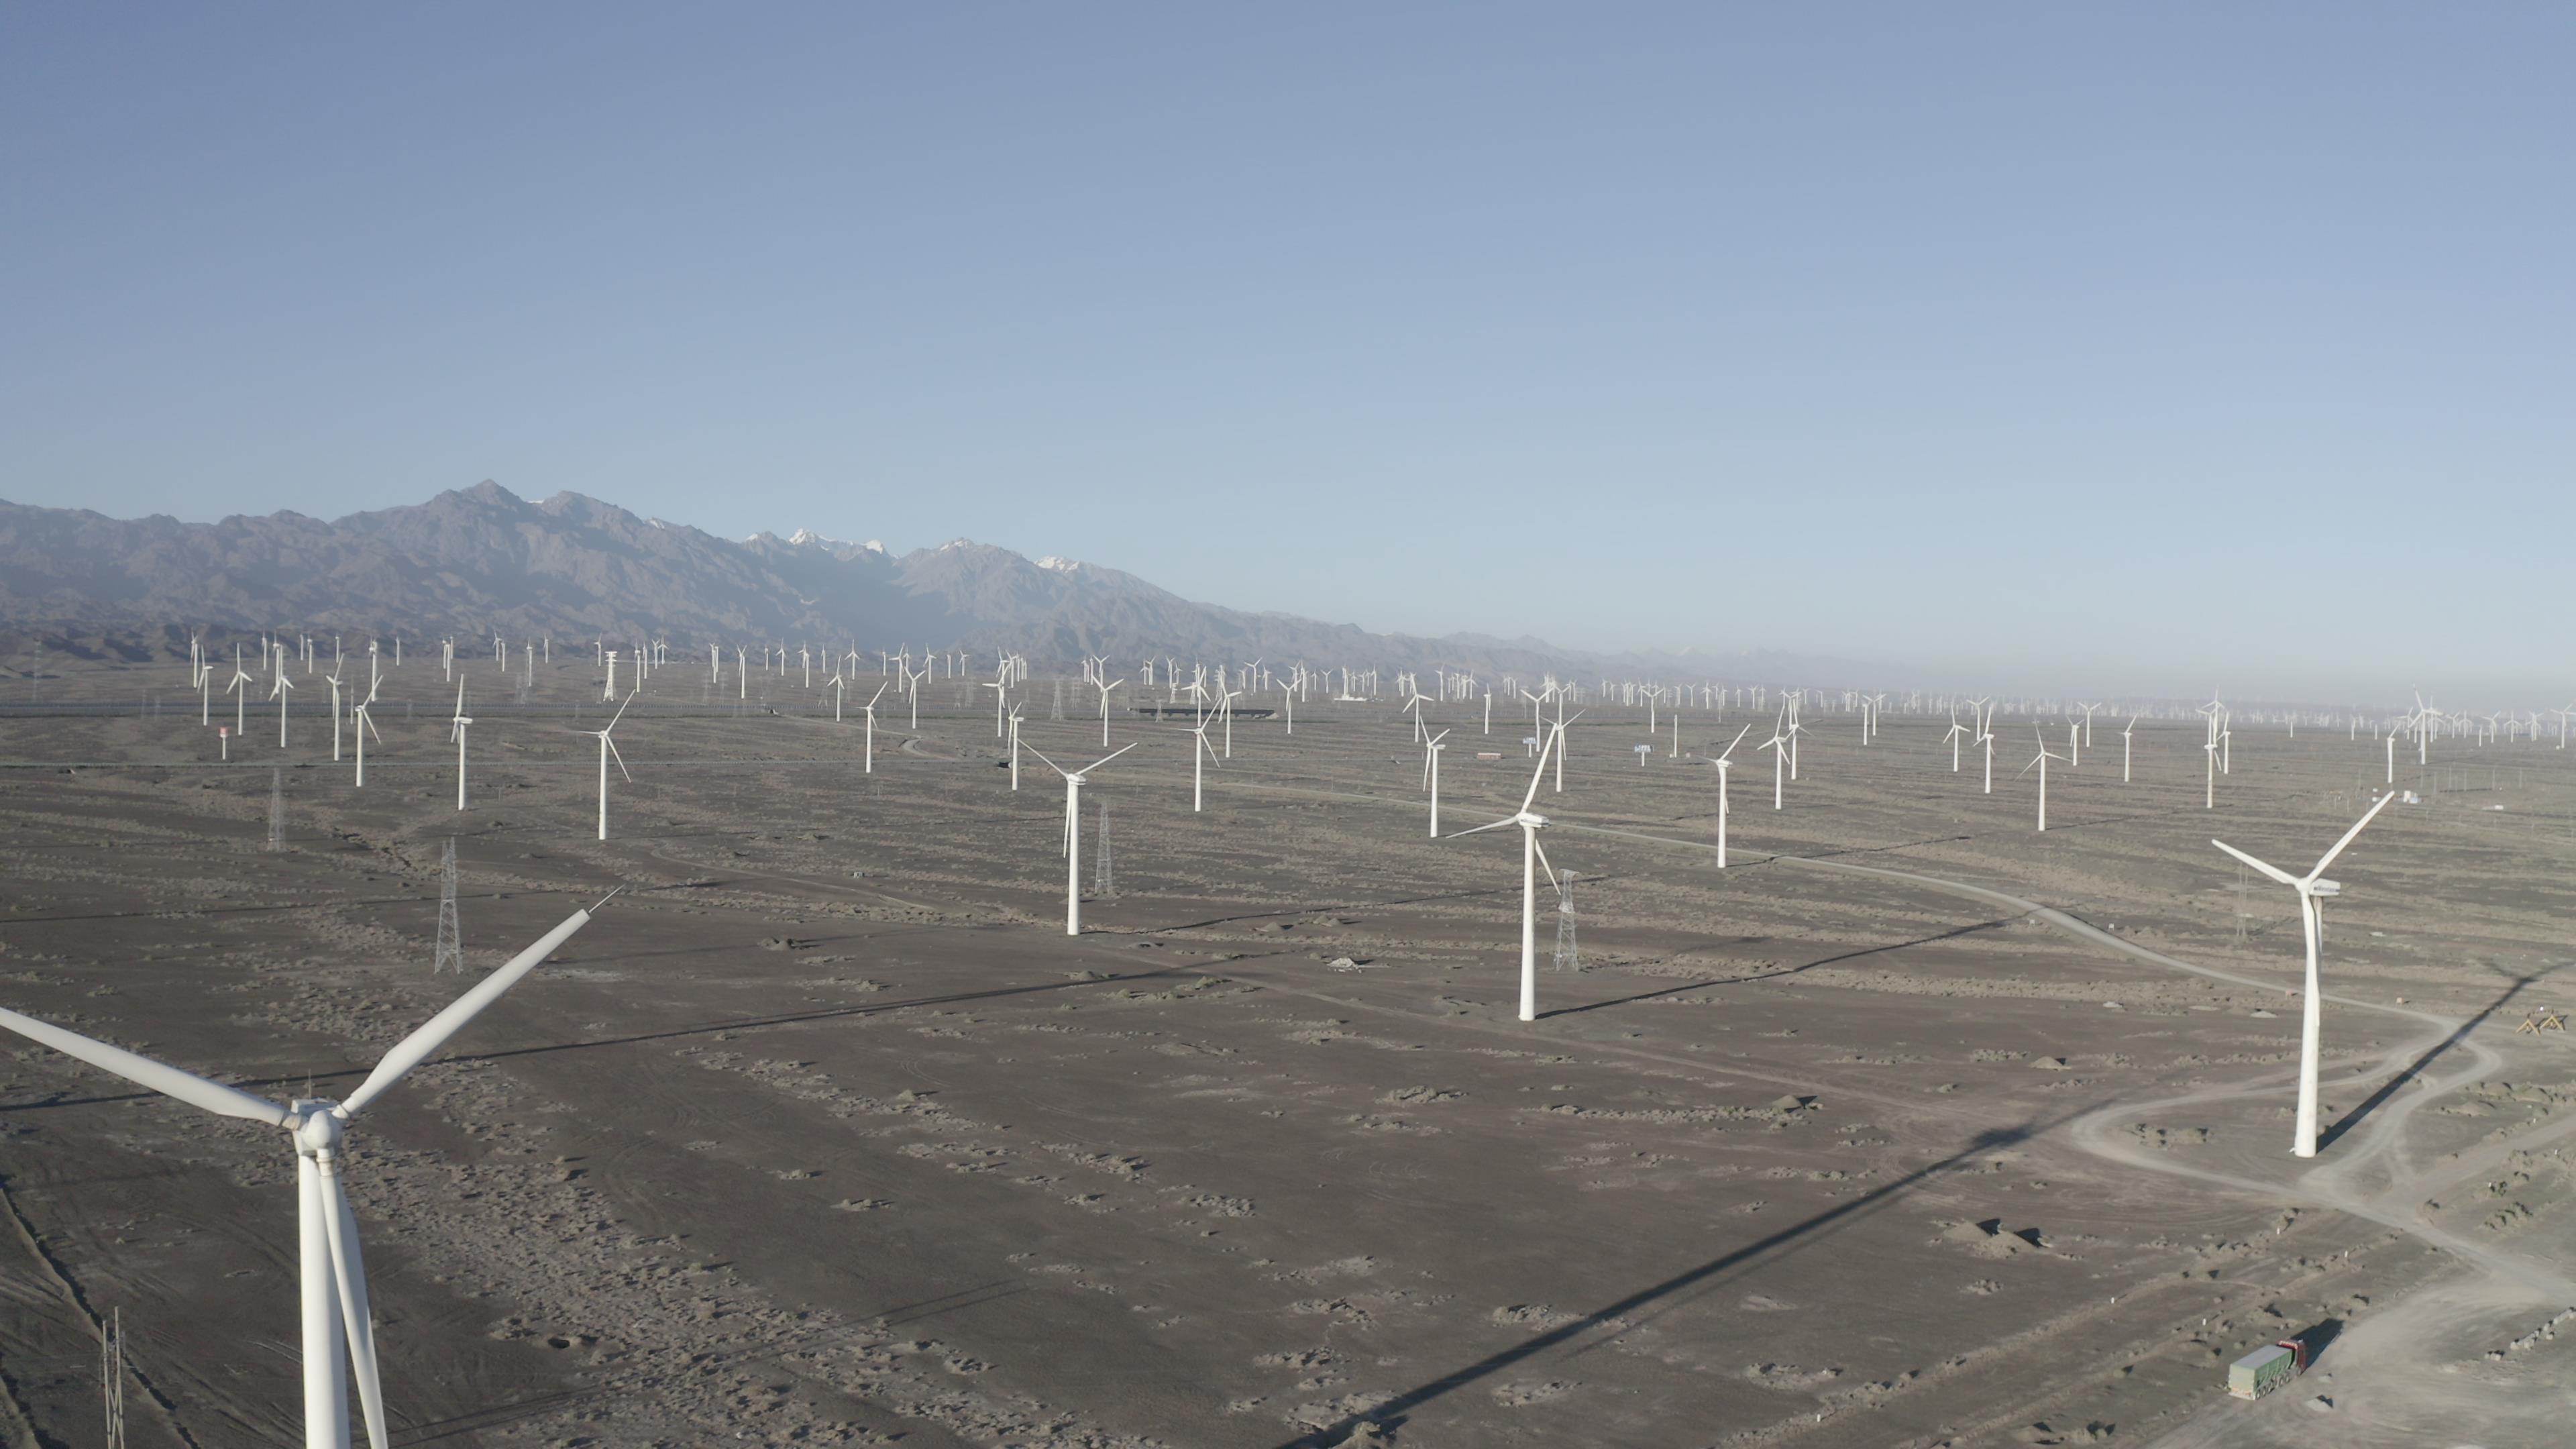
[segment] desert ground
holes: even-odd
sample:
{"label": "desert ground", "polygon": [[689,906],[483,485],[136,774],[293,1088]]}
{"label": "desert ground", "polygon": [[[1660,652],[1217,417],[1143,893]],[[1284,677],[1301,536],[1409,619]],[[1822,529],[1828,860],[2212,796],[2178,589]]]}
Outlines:
{"label": "desert ground", "polygon": [[[261,704],[224,763],[181,664],[70,673],[0,719],[0,1004],[270,1095],[345,1094],[387,1045],[560,919],[622,886],[594,922],[352,1131],[348,1183],[363,1229],[397,1445],[1417,1446],[2546,1445],[2576,1425],[2576,1037],[2516,1030],[2536,1009],[2576,1007],[2576,749],[2446,741],[2339,863],[2327,913],[2324,1150],[2290,1156],[2301,931],[2290,891],[2244,874],[2209,838],[2303,871],[2364,809],[2385,757],[2366,732],[2242,728],[2208,810],[2198,721],[2140,723],[2127,784],[2117,719],[2049,780],[2050,830],[2035,833],[2029,720],[1999,720],[1994,793],[1940,741],[1947,718],[1890,714],[1866,747],[1855,716],[1810,712],[1798,778],[1775,813],[1767,715],[1686,713],[1648,737],[1642,712],[1596,709],[1576,724],[1542,844],[1575,883],[1578,963],[1556,969],[1554,894],[1541,882],[1539,1021],[1518,1022],[1519,834],[1431,839],[1411,725],[1385,700],[1240,721],[1193,814],[1188,724],[1113,715],[1111,745],[1140,741],[1083,789],[1085,935],[1064,934],[1063,785],[1033,758],[1012,790],[986,690],[925,684],[919,722],[883,703],[868,773],[858,709],[779,676],[744,702],[673,665],[619,724],[609,841],[596,841],[598,672],[561,660],[525,691],[476,665],[470,807],[459,812],[440,669],[417,654],[387,682],[363,790],[333,762],[318,676],[295,696],[287,749]],[[102,1444],[96,1323],[114,1313],[130,1342],[133,1445],[283,1445],[298,1434],[293,1158],[276,1129],[202,1114],[13,1036],[0,1047],[0,1440],[56,1447]],[[1443,831],[1508,815],[1530,781],[1529,715],[1441,704]],[[1070,769],[1104,754],[1094,692],[1035,679],[1024,739]],[[2227,1362],[2292,1334],[2317,1349],[2306,1377],[2255,1404],[2224,1396]],[[454,839],[467,974],[432,975],[442,846]],[[1729,784],[1729,864],[1716,865],[1717,750],[1752,721]],[[1113,878],[1092,892],[1104,809]]]}

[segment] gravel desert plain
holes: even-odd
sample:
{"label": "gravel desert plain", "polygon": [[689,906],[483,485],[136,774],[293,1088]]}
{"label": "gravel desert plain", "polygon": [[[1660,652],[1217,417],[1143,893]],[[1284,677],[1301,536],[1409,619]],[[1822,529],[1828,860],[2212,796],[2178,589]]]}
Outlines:
{"label": "gravel desert plain", "polygon": [[[0,1004],[279,1098],[343,1094],[385,1047],[569,913],[622,888],[595,920],[352,1131],[347,1187],[363,1225],[395,1445],[2518,1446],[2576,1437],[2576,1036],[2518,1028],[2576,1004],[2576,755],[2546,740],[2436,742],[2332,873],[2322,1150],[2290,1155],[2302,942],[2294,896],[2226,858],[2212,837],[2302,871],[2368,807],[2382,742],[2252,724],[2204,809],[2202,725],[2188,715],[2138,724],[2122,783],[2122,718],[2052,770],[2049,830],[2033,831],[2032,720],[2001,716],[1992,795],[1973,751],[1954,773],[1944,713],[1807,717],[1799,778],[1773,811],[1768,714],[1592,710],[1536,799],[1556,870],[1573,873],[1578,961],[1552,969],[1557,924],[1543,881],[1538,1021],[1518,1021],[1519,838],[1430,837],[1420,749],[1395,699],[1239,720],[1193,811],[1188,721],[1113,715],[1111,748],[1083,791],[1084,934],[1065,933],[1062,786],[996,741],[989,693],[926,685],[919,724],[881,708],[872,772],[827,694],[781,676],[746,704],[658,675],[619,727],[609,840],[595,840],[598,672],[559,660],[523,693],[487,659],[469,677],[471,803],[457,810],[449,693],[433,657],[388,676],[363,789],[310,687],[278,748],[265,704],[228,763],[184,662],[67,671],[4,730]],[[98,1323],[122,1323],[134,1446],[289,1444],[300,1425],[292,1156],[273,1129],[198,1113],[30,1042],[0,1038],[0,1440],[101,1444]],[[1531,777],[1527,715],[1441,703],[1443,832],[1513,811]],[[1107,752],[1078,680],[1061,722],[1030,681],[1032,748],[1074,768]],[[2299,1337],[2314,1366],[2287,1391],[2240,1403],[2225,1377],[2250,1349]],[[464,975],[432,973],[443,847],[458,864]],[[1751,722],[1733,762],[1728,861],[1709,760]]]}

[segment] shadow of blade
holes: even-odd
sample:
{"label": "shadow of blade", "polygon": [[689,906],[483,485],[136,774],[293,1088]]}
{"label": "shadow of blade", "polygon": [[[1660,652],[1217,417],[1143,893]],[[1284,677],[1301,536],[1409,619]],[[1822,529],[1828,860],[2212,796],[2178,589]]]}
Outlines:
{"label": "shadow of blade", "polygon": [[1714,978],[1642,992],[1635,995],[1544,1012],[1539,1019],[1543,1020],[1667,997],[1705,988],[1766,981],[1799,974],[1813,969],[1874,955],[1930,944],[2009,925],[2019,916],[1976,923],[1916,939],[1859,949],[1776,970],[1740,976]]}
{"label": "shadow of blade", "polygon": [[[917,1007],[950,1005],[1083,987],[1111,986],[1166,977],[1190,968],[1174,966],[1148,971],[1078,980],[1067,980],[762,1017],[734,1018],[653,1032],[508,1049],[462,1052],[431,1059],[422,1066],[512,1058],[687,1038],[720,1032],[753,1030],[880,1014]],[[335,1070],[243,1079],[231,1084],[247,1090],[263,1087],[293,1086],[367,1075],[372,1067],[351,1067]],[[0,1114],[147,1100],[159,1094],[141,1092],[0,1105]]]}
{"label": "shadow of blade", "polygon": [[1860,1196],[1602,1306],[1569,1323],[1540,1334],[1404,1392],[1376,1406],[1281,1443],[1275,1449],[1320,1449],[1339,1444],[1364,1423],[1387,1424],[1412,1410],[1682,1292],[1709,1284],[1721,1274],[1866,1214],[1913,1187],[1980,1154],[2026,1141],[2090,1108],[2062,1113],[2054,1118],[1981,1132],[1958,1150]]}
{"label": "shadow of blade", "polygon": [[2534,981],[2559,968],[2554,966],[2511,979],[2511,983],[2499,996],[2375,1090],[2369,1097],[2321,1133],[2317,1146],[2321,1152],[2359,1125],[2409,1082],[2420,1078],[2429,1065],[2467,1037],[2472,1031]]}

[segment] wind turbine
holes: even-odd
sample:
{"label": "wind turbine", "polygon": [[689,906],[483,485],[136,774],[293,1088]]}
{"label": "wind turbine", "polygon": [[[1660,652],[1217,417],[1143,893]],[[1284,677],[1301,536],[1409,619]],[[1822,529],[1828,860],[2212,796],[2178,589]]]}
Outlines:
{"label": "wind turbine", "polygon": [[462,813],[467,807],[467,731],[474,721],[463,713],[465,698],[465,682],[460,678],[455,709],[451,722],[451,737],[458,746],[459,772],[457,786],[457,810]]}
{"label": "wind turbine", "polygon": [[355,722],[352,732],[355,743],[355,787],[363,788],[365,749],[367,736],[373,733],[381,745],[381,735],[372,722],[371,708],[376,698],[377,688],[372,684],[368,695],[352,709]]}
{"label": "wind turbine", "polygon": [[2302,1043],[2293,1154],[2304,1158],[2316,1155],[2321,1007],[2319,977],[2319,952],[2322,927],[2320,898],[2338,896],[2340,883],[2322,878],[2323,871],[2396,796],[2386,793],[2319,861],[2308,875],[2298,878],[2213,838],[2212,845],[2277,882],[2290,886],[2298,893],[2306,948],[2306,969],[2302,1016]]}
{"label": "wind turbine", "polygon": [[2128,784],[2131,780],[2132,736],[2138,716],[2134,716],[2121,733],[2124,751],[2123,770],[2123,781]]}
{"label": "wind turbine", "polygon": [[1097,769],[1134,747],[1135,741],[1077,771],[1066,771],[1031,746],[1029,751],[1065,778],[1067,790],[1063,849],[1068,863],[1067,935],[1080,935],[1080,827],[1079,794],[1089,772]]}
{"label": "wind turbine", "polygon": [[234,735],[246,737],[246,703],[247,695],[244,686],[255,681],[243,668],[240,657],[240,647],[237,643],[235,672],[226,692],[236,694],[237,714]]}
{"label": "wind turbine", "polygon": [[890,685],[890,681],[881,683],[879,689],[863,707],[866,721],[863,755],[863,773],[873,773],[873,735],[875,724],[875,707],[878,700]]}
{"label": "wind turbine", "polygon": [[1718,816],[1717,863],[1719,868],[1724,869],[1727,863],[1728,788],[1731,753],[1749,731],[1750,723],[1739,730],[1739,734],[1713,762],[1720,778],[1720,796]]}
{"label": "wind turbine", "polygon": [[1123,685],[1126,681],[1122,679],[1111,681],[1096,677],[1093,682],[1100,689],[1101,697],[1102,746],[1107,747],[1109,732],[1109,695],[1112,690]]}
{"label": "wind turbine", "polygon": [[618,772],[632,784],[632,779],[613,743],[611,732],[634,697],[630,694],[613,717],[610,725],[598,731],[576,731],[583,734],[595,735],[600,743],[598,828],[597,839],[608,840],[608,769],[611,758],[615,756]]}
{"label": "wind turbine", "polygon": [[1214,721],[1214,715],[1203,715],[1193,730],[1193,813],[1200,813],[1203,809],[1202,783],[1204,763],[1217,758],[1215,746],[1207,739],[1207,730]]}
{"label": "wind turbine", "polygon": [[[1556,878],[1538,842],[1538,832],[1548,824],[1547,818],[1529,809],[1545,773],[1548,751],[1542,750],[1539,768],[1534,772],[1522,804],[1514,814],[1488,824],[1457,833],[1453,838],[1518,824],[1524,837],[1523,899],[1519,1020],[1535,1021],[1535,951],[1536,871],[1544,866],[1553,887]],[[1565,726],[1561,723],[1554,728],[1561,734]]]}
{"label": "wind turbine", "polygon": [[842,722],[843,702],[846,686],[845,678],[837,669],[827,682],[827,686],[835,690],[835,723]]}
{"label": "wind turbine", "polygon": [[1775,734],[1756,748],[1773,750],[1775,757],[1775,812],[1783,809],[1783,788],[1788,746],[1788,738],[1780,732],[1780,720],[1775,720]]}
{"label": "wind turbine", "polygon": [[1424,787],[1429,791],[1429,837],[1435,839],[1439,838],[1439,759],[1443,746],[1441,742],[1452,731],[1445,729],[1424,743],[1426,752],[1423,776]]}
{"label": "wind turbine", "polygon": [[604,900],[589,910],[579,910],[395,1045],[346,1101],[310,1098],[283,1104],[0,1007],[0,1025],[139,1085],[215,1114],[284,1127],[297,1160],[302,1372],[306,1449],[349,1449],[349,1381],[354,1377],[370,1445],[384,1449],[388,1440],[369,1299],[356,1222],[341,1179],[346,1126],[589,922]]}
{"label": "wind turbine", "polygon": [[2034,730],[2040,746],[2038,756],[2019,773],[2025,776],[2034,766],[2040,771],[2038,796],[2037,829],[2041,833],[2046,831],[2046,810],[2047,762],[2053,759],[2064,760],[2068,758],[2055,756],[2046,750],[2044,736],[2035,724]]}
{"label": "wind turbine", "polygon": [[282,670],[274,675],[271,694],[279,702],[280,748],[285,748],[287,744],[287,718],[288,692],[296,688],[287,673]]}
{"label": "wind turbine", "polygon": [[339,675],[339,668],[336,662],[334,672],[325,678],[332,691],[331,713],[332,717],[333,762],[337,763],[341,758],[342,717],[342,696],[343,682]]}
{"label": "wind turbine", "polygon": [[1961,768],[1961,739],[1970,733],[1957,722],[1954,709],[1950,716],[1950,726],[1942,741],[1951,744],[1953,749],[1953,773],[1959,773]]}

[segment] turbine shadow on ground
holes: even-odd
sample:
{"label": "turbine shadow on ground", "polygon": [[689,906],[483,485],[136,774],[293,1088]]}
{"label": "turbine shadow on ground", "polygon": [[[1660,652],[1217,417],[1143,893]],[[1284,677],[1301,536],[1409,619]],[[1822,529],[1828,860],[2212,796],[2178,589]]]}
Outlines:
{"label": "turbine shadow on ground", "polygon": [[2321,1133],[2317,1146],[2321,1152],[2354,1129],[2409,1082],[2420,1078],[2430,1064],[2450,1050],[2531,983],[2559,968],[2554,966],[2512,978],[2510,984],[2487,1006],[2465,1020],[2406,1067],[2390,1077],[2366,1099]]}
{"label": "turbine shadow on ground", "polygon": [[1846,1202],[1600,1307],[1567,1324],[1532,1337],[1395,1396],[1366,1411],[1347,1415],[1331,1424],[1282,1442],[1276,1449],[1323,1449],[1341,1444],[1364,1423],[1390,1428],[1399,1425],[1407,1412],[1619,1320],[1634,1311],[1692,1289],[1705,1289],[1721,1274],[1817,1233],[1844,1225],[1888,1204],[1907,1190],[1982,1153],[2018,1144],[2081,1114],[2075,1110],[2050,1119],[1982,1131],[1955,1152]]}
{"label": "turbine shadow on ground", "polygon": [[[1188,969],[1177,965],[1148,971],[1078,980],[1068,980],[761,1017],[728,1019],[653,1032],[482,1052],[461,1052],[435,1059],[422,1065],[494,1060],[677,1039],[730,1031],[750,1030],[880,1014],[917,1007],[949,1005],[1089,986],[1107,986],[1158,979]],[[155,1099],[158,1094],[145,1092],[0,1105],[0,1113],[14,1113]],[[350,1067],[328,1072],[304,1072],[245,1079],[233,1084],[243,1088],[295,1086],[366,1074],[372,1067]]]}
{"label": "turbine shadow on ground", "polygon": [[2012,916],[1967,925],[1920,938],[1846,952],[1771,971],[1728,977],[1719,977],[1652,990],[1624,997],[1541,1012],[1539,1019],[1543,1020],[1667,997],[1710,987],[1759,982],[1800,974],[1808,970],[1888,952],[1936,943],[2006,926],[2022,917]]}

